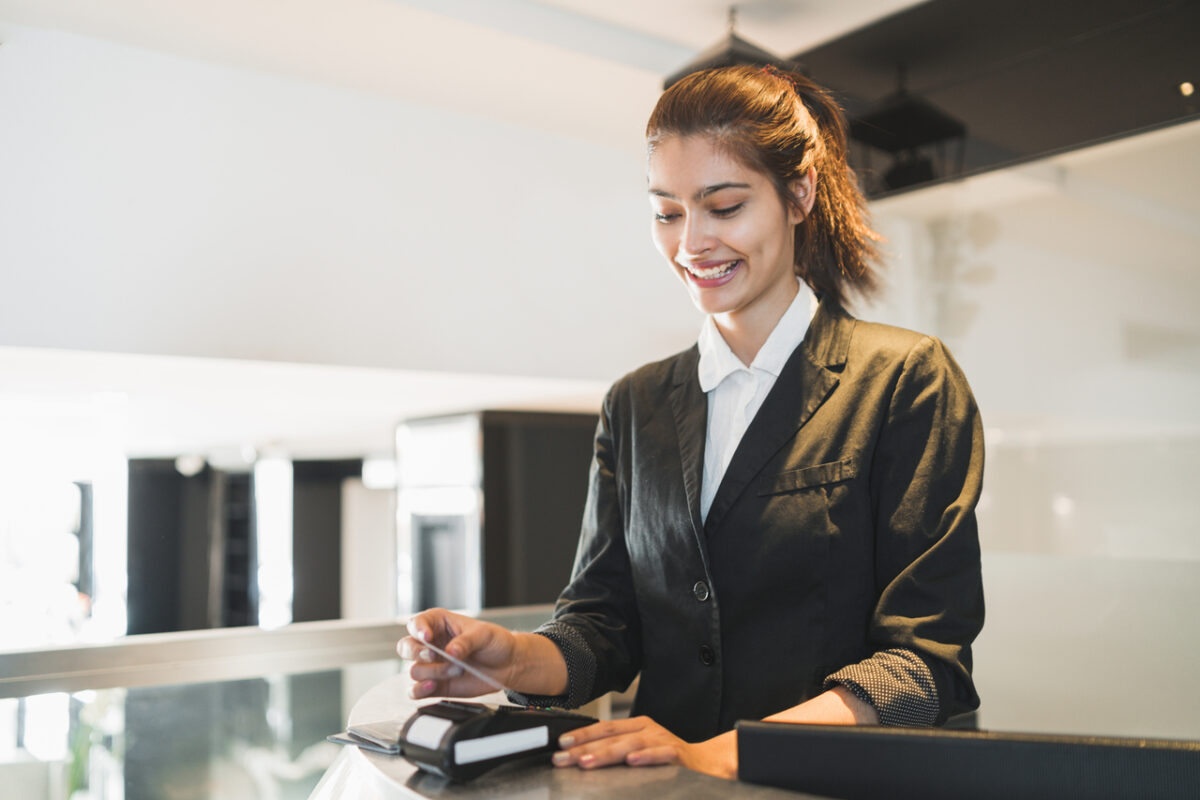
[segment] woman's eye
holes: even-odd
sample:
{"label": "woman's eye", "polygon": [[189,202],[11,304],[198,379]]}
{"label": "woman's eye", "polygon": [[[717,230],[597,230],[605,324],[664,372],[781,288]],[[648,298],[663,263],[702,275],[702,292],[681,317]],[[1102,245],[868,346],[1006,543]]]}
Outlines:
{"label": "woman's eye", "polygon": [[713,209],[712,213],[718,217],[728,217],[733,215],[743,207],[744,203],[739,203],[735,205],[723,208]]}
{"label": "woman's eye", "polygon": [[670,222],[679,217],[679,215],[674,213],[655,213],[654,217],[657,222],[664,223]]}

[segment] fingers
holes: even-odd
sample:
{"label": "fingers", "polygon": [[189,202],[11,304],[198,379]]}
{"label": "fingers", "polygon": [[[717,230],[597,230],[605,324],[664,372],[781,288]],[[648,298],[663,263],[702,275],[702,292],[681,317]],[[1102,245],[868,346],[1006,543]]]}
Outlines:
{"label": "fingers", "polygon": [[414,639],[410,636],[406,636],[397,643],[397,652],[400,657],[405,660],[415,660],[420,647],[420,642]]}
{"label": "fingers", "polygon": [[423,642],[433,641],[435,643],[451,638],[461,627],[459,616],[441,608],[433,608],[422,612],[410,618],[406,626],[408,632],[411,638]]}
{"label": "fingers", "polygon": [[422,663],[418,661],[410,667],[409,672],[414,681],[419,682],[427,680],[447,680],[463,676],[464,671],[460,666],[447,662],[441,662],[430,664]]}
{"label": "fingers", "polygon": [[639,717],[630,719],[602,722],[572,731],[559,738],[559,744],[566,749],[554,754],[552,761],[557,766],[576,765],[588,769],[623,763],[641,765],[679,763],[682,741],[648,718]]}
{"label": "fingers", "polygon": [[402,659],[419,663],[440,664],[445,663],[439,654],[420,640],[413,637],[405,637],[398,642],[397,651]]}
{"label": "fingers", "polygon": [[559,740],[560,747],[570,748],[611,737],[633,733],[640,731],[652,722],[645,716],[615,720],[603,721],[573,730],[561,736]]}
{"label": "fingers", "polygon": [[413,682],[410,695],[415,699],[433,696],[472,696],[490,691],[490,687],[486,689],[479,689],[478,681],[468,676],[464,677],[465,673],[461,666],[443,660],[426,648],[422,648],[420,642],[409,639],[410,649],[417,649],[416,657],[409,668],[409,675]]}
{"label": "fingers", "polygon": [[[425,611],[410,618],[406,626],[409,635],[401,639],[397,645],[397,652],[404,660],[418,660],[432,663],[438,661],[439,657],[429,649],[422,646],[427,642],[444,646],[462,630],[464,621],[469,624],[469,620],[439,607]],[[449,650],[456,657],[460,657],[458,653]],[[459,645],[455,650],[464,650]]]}
{"label": "fingers", "polygon": [[585,769],[589,769],[625,763],[632,765],[644,765],[676,763],[680,758],[672,745],[647,742],[641,734],[635,733],[611,738],[602,742],[555,753],[551,761],[557,766],[568,766],[574,764]]}
{"label": "fingers", "polygon": [[[418,664],[409,669],[413,682],[409,695],[414,699],[422,699],[428,697],[471,697],[492,692],[493,688],[470,676],[439,675],[436,671],[437,677],[427,677],[428,673],[417,673]],[[443,669],[447,672],[452,671],[453,665],[446,667],[439,667],[434,669]]]}
{"label": "fingers", "polygon": [[431,609],[410,618],[406,625],[408,635],[400,640],[397,645],[397,651],[401,658],[408,660],[413,660],[417,659],[423,642],[434,640],[435,631],[446,629],[444,615],[448,613],[441,609]]}
{"label": "fingers", "polygon": [[409,635],[397,642],[397,653],[403,659],[415,662],[408,668],[413,684],[409,694],[416,699],[433,696],[449,696],[449,681],[462,675],[462,669],[456,665],[444,662],[423,643],[447,638],[447,633],[453,630],[454,615],[444,609],[434,608],[422,612],[410,618],[405,626]]}
{"label": "fingers", "polygon": [[625,759],[626,763],[635,766],[641,766],[675,764],[681,762],[681,756],[677,747],[673,745],[659,745],[635,751],[628,754]]}
{"label": "fingers", "polygon": [[[409,634],[397,643],[397,651],[402,658],[413,661],[408,671],[413,680],[412,697],[417,698],[433,696],[474,696],[493,692],[499,683],[503,683],[514,666],[515,651],[513,634],[501,627],[440,609],[430,609],[411,618],[406,625]],[[495,682],[488,682],[446,659],[432,649],[437,645],[452,658],[470,662],[471,666],[483,670],[485,674],[495,676]]]}
{"label": "fingers", "polygon": [[427,642],[439,646],[453,657],[462,659],[473,653],[486,648],[493,643],[497,627],[438,608],[428,610],[410,618],[406,626],[409,636],[401,639],[396,648],[401,657],[410,660],[436,661],[439,657],[430,650],[421,646]]}

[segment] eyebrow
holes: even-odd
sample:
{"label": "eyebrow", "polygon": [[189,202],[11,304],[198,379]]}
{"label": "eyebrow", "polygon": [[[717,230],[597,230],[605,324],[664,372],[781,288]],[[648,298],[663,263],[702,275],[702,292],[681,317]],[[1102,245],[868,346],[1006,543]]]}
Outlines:
{"label": "eyebrow", "polygon": [[[695,193],[693,199],[697,201],[701,200],[710,195],[725,189],[734,188],[748,189],[751,188],[749,184],[734,182],[726,182],[707,186]],[[679,200],[676,196],[664,190],[652,188],[648,192],[653,195],[672,200]]]}

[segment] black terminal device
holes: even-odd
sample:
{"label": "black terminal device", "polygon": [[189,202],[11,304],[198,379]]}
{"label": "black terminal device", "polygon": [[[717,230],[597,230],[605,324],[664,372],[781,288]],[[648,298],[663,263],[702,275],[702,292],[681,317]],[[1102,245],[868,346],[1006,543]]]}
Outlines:
{"label": "black terminal device", "polygon": [[502,764],[539,755],[547,756],[558,749],[557,740],[565,732],[597,722],[592,717],[559,710],[444,700],[420,707],[400,729],[402,755],[418,767],[454,781],[468,781]]}

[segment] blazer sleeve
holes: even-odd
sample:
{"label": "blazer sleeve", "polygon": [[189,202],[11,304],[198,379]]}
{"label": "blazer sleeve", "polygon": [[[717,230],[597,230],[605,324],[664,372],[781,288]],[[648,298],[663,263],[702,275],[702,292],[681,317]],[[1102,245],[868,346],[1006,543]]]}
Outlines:
{"label": "blazer sleeve", "polygon": [[921,678],[921,664],[914,662],[914,670],[899,670],[897,656],[911,650],[927,666],[936,690],[936,723],[943,723],[949,716],[976,708],[979,702],[972,680],[971,644],[983,625],[984,611],[979,545],[975,509],[982,488],[984,445],[981,417],[966,379],[941,341],[925,336],[907,353],[877,443],[870,475],[876,536],[875,579],[881,590],[869,626],[868,638],[876,653],[861,665]]}
{"label": "blazer sleeve", "polygon": [[618,478],[618,447],[614,429],[620,425],[620,419],[614,419],[614,406],[620,390],[621,383],[611,389],[604,401],[594,441],[594,454],[589,474],[589,488],[571,580],[558,599],[553,618],[535,632],[549,637],[561,651],[568,667],[568,688],[565,696],[526,698],[531,703],[575,707],[609,690],[627,688],[641,667],[640,621],[625,538],[625,519]]}

